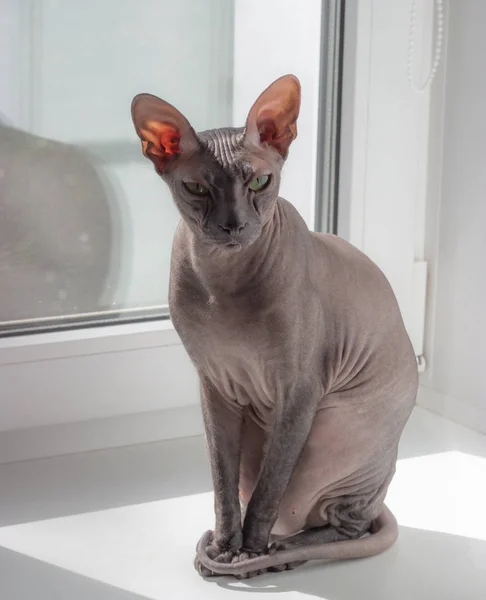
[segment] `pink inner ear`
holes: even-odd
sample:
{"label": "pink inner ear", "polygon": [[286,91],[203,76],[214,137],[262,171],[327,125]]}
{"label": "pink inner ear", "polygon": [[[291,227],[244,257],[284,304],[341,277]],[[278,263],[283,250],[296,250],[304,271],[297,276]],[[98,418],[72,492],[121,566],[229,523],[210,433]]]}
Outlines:
{"label": "pink inner ear", "polygon": [[176,155],[180,154],[180,144],[181,136],[179,131],[174,128],[168,127],[161,132],[160,137],[160,144],[164,152],[169,156]]}
{"label": "pink inner ear", "polygon": [[271,143],[275,139],[277,130],[275,124],[272,120],[268,119],[259,124],[259,134],[261,143]]}
{"label": "pink inner ear", "polygon": [[142,136],[142,146],[143,154],[153,162],[158,170],[163,170],[168,160],[176,158],[181,152],[180,144],[181,136],[179,129],[170,124],[155,122],[148,122],[146,129],[141,130]]}
{"label": "pink inner ear", "polygon": [[283,156],[287,155],[288,148],[293,139],[296,137],[296,126],[295,122],[288,125],[284,125],[279,129],[273,119],[267,118],[260,122],[258,126],[259,135],[261,143],[266,143],[274,148]]}

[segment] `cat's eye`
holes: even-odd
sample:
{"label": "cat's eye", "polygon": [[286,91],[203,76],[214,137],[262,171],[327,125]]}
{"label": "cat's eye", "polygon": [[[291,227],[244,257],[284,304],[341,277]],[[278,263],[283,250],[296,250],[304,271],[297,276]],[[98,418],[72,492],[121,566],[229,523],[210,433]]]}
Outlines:
{"label": "cat's eye", "polygon": [[199,197],[208,196],[209,194],[209,189],[205,186],[199,183],[195,182],[189,182],[191,181],[187,182],[183,182],[183,184],[188,191],[192,194],[196,196],[201,196]]}
{"label": "cat's eye", "polygon": [[265,188],[268,184],[270,179],[270,175],[262,175],[260,176],[255,178],[250,182],[249,186],[251,190],[255,191],[259,191]]}

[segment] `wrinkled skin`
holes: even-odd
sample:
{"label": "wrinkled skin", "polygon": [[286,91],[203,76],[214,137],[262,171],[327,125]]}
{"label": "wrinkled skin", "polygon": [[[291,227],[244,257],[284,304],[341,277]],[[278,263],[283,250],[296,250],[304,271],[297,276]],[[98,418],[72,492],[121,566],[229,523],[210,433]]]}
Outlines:
{"label": "wrinkled skin", "polygon": [[[285,76],[267,88],[252,107],[245,128],[217,130],[196,134],[183,116],[172,106],[149,95],[136,96],[131,113],[145,153],[169,186],[182,217],[174,239],[171,268],[170,307],[172,320],[200,376],[201,398],[215,492],[215,530],[201,539],[196,565],[201,574],[230,573],[242,577],[270,570],[280,571],[314,558],[348,558],[376,554],[396,541],[396,523],[382,503],[394,472],[399,438],[413,406],[417,389],[417,363],[393,293],[381,271],[357,249],[335,236],[310,232],[294,206],[278,196],[281,169],[296,131],[301,89],[295,77]],[[262,190],[254,191],[248,183],[263,175],[270,177]],[[203,196],[194,196],[187,188],[187,181],[202,185]],[[161,140],[170,138],[172,145],[168,154]]]}

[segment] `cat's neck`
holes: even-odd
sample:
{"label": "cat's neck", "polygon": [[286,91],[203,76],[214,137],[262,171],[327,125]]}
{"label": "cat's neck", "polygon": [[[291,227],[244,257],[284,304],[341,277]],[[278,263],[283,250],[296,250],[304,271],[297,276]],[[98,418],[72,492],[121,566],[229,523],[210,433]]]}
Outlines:
{"label": "cat's neck", "polygon": [[[211,296],[233,295],[264,287],[278,276],[284,286],[286,278],[294,277],[295,253],[305,252],[306,243],[309,238],[307,227],[297,211],[285,201],[278,199],[271,217],[265,224],[258,239],[251,245],[238,251],[234,251],[207,244],[195,235],[188,232],[189,259],[194,273]],[[290,245],[296,250],[292,254],[285,250]],[[292,261],[288,260],[293,255]],[[289,263],[293,263],[291,269]]]}

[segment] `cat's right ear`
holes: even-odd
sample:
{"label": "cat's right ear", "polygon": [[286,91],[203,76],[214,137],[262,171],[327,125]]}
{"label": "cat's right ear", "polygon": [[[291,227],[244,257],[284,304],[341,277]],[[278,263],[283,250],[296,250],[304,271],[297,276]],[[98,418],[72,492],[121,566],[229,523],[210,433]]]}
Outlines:
{"label": "cat's right ear", "polygon": [[174,107],[158,97],[148,94],[139,94],[132,100],[131,112],[133,121],[137,134],[141,140],[143,154],[153,162],[158,173],[162,173],[167,170],[171,163],[181,155],[190,153],[198,148],[198,142],[195,132],[185,117]]}

